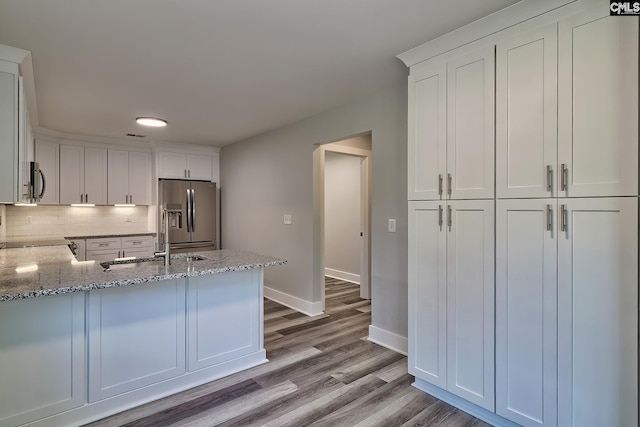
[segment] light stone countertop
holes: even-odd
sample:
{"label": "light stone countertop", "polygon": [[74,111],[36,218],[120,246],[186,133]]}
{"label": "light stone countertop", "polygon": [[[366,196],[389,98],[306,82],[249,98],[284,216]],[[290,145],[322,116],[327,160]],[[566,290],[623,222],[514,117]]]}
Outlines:
{"label": "light stone countertop", "polygon": [[161,261],[112,266],[111,271],[105,271],[97,261],[76,261],[67,246],[59,246],[34,247],[11,249],[0,249],[0,301],[8,301],[42,296],[155,282],[164,280],[260,268],[286,264],[285,260],[244,251],[226,250],[193,252],[207,259],[196,261],[189,261],[184,254],[178,254],[179,259],[172,258],[172,265],[165,267]]}

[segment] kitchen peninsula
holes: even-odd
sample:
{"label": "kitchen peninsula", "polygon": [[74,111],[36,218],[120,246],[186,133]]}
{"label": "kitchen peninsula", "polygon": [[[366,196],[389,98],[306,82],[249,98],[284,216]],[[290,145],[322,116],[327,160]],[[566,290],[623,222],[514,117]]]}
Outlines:
{"label": "kitchen peninsula", "polygon": [[80,425],[251,367],[267,361],[263,343],[263,272],[265,267],[285,264],[284,260],[241,251],[225,250],[176,255],[166,268],[161,261],[114,264],[107,270],[94,261],[77,262],[66,245],[0,250],[0,426],[31,425]]}

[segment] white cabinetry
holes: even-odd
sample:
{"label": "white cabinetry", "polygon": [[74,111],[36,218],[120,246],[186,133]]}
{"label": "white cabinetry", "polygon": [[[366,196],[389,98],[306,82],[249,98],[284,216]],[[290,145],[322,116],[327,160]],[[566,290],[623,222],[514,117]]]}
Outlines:
{"label": "white cabinetry", "polygon": [[558,425],[563,427],[630,426],[638,425],[638,210],[638,199],[633,198],[559,199],[560,210],[564,215],[565,231],[560,231],[558,239],[558,380]]}
{"label": "white cabinetry", "polygon": [[212,156],[204,154],[189,154],[164,151],[158,152],[158,178],[189,179],[212,181]]}
{"label": "white cabinetry", "polygon": [[151,160],[150,153],[108,149],[108,204],[130,204],[147,205],[151,203]]}
{"label": "white cabinetry", "polygon": [[414,375],[491,411],[494,407],[494,203],[490,200],[432,202],[412,201],[409,205],[409,344],[409,371]]}
{"label": "white cabinetry", "polygon": [[86,379],[85,370],[84,307],[85,295],[81,292],[21,300],[1,303],[0,322],[4,327],[0,329],[0,361],[0,375],[2,379],[0,383],[0,425],[20,425],[66,411],[84,405]]}
{"label": "white cabinetry", "polygon": [[45,177],[46,185],[45,191],[43,197],[38,204],[55,205],[59,204],[59,161],[60,163],[59,153],[60,147],[58,143],[38,139],[35,143],[35,160],[39,163],[39,167]]}
{"label": "white cabinetry", "polygon": [[126,257],[137,257],[137,258],[153,256],[153,237],[149,236],[132,236],[128,237],[94,238],[86,239],[86,259],[100,262],[107,261],[112,261],[117,258]]}
{"label": "white cabinetry", "polygon": [[61,144],[60,149],[60,204],[92,203],[98,205],[107,205],[107,150],[103,148],[89,147]]}
{"label": "white cabinetry", "polygon": [[226,273],[209,276],[193,276],[188,279],[187,302],[188,306],[188,370],[192,371],[220,364],[258,351],[262,348],[263,338],[263,326],[259,319],[262,309],[262,270],[247,270],[249,271]]}
{"label": "white cabinetry", "polygon": [[409,200],[458,199],[477,199],[494,198],[494,47],[490,46],[446,61],[429,61],[411,68],[409,80],[409,161],[408,196]]}
{"label": "white cabinetry", "polygon": [[638,19],[602,15],[598,9],[560,22],[558,41],[558,124],[558,158],[564,177],[565,188],[560,188],[558,195],[572,197],[607,196],[636,196],[638,192]]}
{"label": "white cabinetry", "polygon": [[89,402],[93,402],[175,377],[185,373],[185,297],[184,280],[169,280],[150,286],[134,286],[90,291],[88,305]]}
{"label": "white cabinetry", "polygon": [[25,176],[28,172],[27,146],[25,142],[25,122],[27,117],[24,102],[24,92],[22,78],[18,73],[18,64],[0,60],[0,202],[10,203],[28,201],[28,190],[26,186]]}
{"label": "white cabinetry", "polygon": [[556,199],[513,199],[497,201],[496,228],[496,413],[525,426],[555,426],[557,418],[557,268],[558,212]]}
{"label": "white cabinetry", "polygon": [[554,24],[497,42],[496,59],[496,189],[498,198],[537,197],[551,197],[555,195],[554,178],[558,176],[557,153],[557,24]]}
{"label": "white cabinetry", "polygon": [[[416,376],[416,386],[498,425],[546,426],[637,426],[638,422],[638,80],[639,19],[609,16],[608,6],[583,3],[558,8],[477,40],[448,46],[440,56],[425,55],[425,62],[413,61],[409,81],[408,188],[409,209],[409,372]],[[476,142],[490,134],[482,90],[491,85],[479,83],[492,73],[487,60],[491,55],[474,47],[493,42],[496,46],[496,124],[495,177],[497,203],[495,248],[489,243],[490,227],[481,232],[478,212],[456,200],[425,202],[429,199],[493,198],[494,194],[482,192],[481,169],[487,167]],[[491,296],[480,292],[490,286],[481,262],[493,259],[496,255],[495,330],[495,412],[490,367],[480,376],[482,363],[493,365],[493,355],[481,352],[491,347]],[[465,40],[471,30],[467,28],[447,40]],[[449,207],[452,211],[451,229],[444,239],[441,229],[449,227]],[[434,42],[423,49],[428,53],[443,45]],[[479,23],[473,29],[487,30]]]}

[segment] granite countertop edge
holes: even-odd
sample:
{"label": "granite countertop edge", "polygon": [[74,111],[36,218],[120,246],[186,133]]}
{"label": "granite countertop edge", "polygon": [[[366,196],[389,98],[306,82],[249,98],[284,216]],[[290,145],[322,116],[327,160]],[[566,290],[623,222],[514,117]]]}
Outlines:
{"label": "granite countertop edge", "polygon": [[[4,295],[0,294],[0,302],[5,302],[54,295],[119,287],[156,282],[167,280],[224,273],[228,272],[250,270],[287,264],[287,260],[261,255],[246,251],[223,250],[211,252],[223,253],[230,256],[232,260],[218,260],[207,257],[212,253],[202,252],[205,261],[218,262],[223,265],[212,268],[204,265],[199,269],[193,265],[189,268],[186,264],[186,270],[181,270],[158,274],[154,273],[140,277],[125,278],[120,277],[109,280],[103,280],[109,277],[100,278],[90,277],[95,274],[112,274],[108,272],[104,272],[100,264],[96,263],[91,269],[86,279],[87,283],[64,286],[54,285],[50,287],[42,286],[38,289],[33,289],[18,291],[14,293],[9,292]],[[232,257],[240,255],[248,258],[248,261],[239,262]],[[0,293],[5,285],[0,279]],[[172,265],[173,268],[182,268],[182,266]]]}

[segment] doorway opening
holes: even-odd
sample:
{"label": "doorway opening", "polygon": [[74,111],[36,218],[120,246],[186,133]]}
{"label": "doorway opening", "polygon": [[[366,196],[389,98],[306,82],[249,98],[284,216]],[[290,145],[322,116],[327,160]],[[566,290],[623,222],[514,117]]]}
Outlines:
{"label": "doorway opening", "polygon": [[314,290],[325,308],[325,277],[358,284],[360,298],[371,299],[370,267],[371,173],[371,133],[367,133],[318,146],[314,152],[314,210],[316,214],[315,226],[314,263]]}

